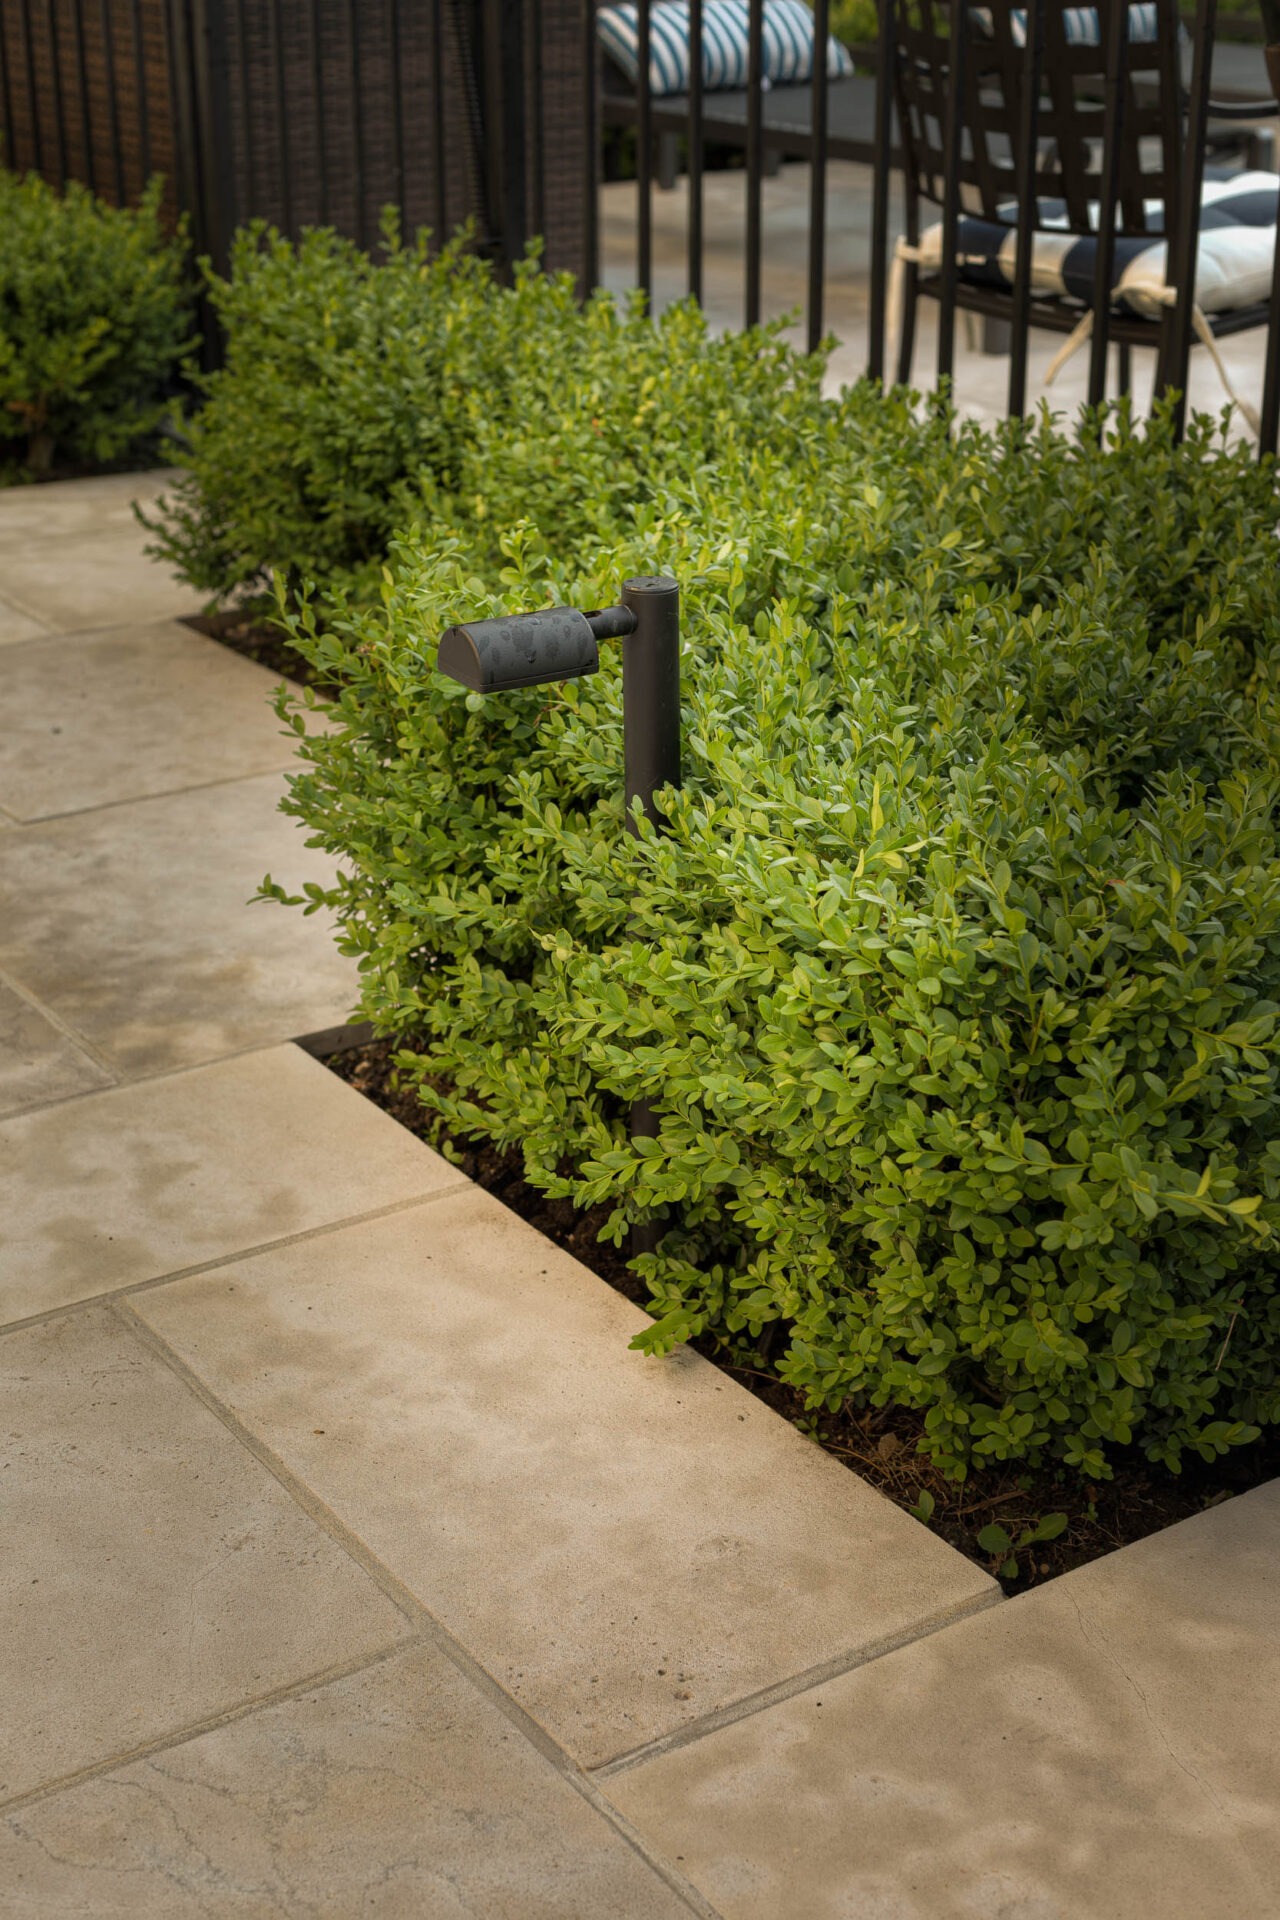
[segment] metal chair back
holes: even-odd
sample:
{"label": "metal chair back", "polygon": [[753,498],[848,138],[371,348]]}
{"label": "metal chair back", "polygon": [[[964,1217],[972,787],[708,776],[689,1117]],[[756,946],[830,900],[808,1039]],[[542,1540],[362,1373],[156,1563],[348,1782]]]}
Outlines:
{"label": "metal chair back", "polygon": [[[1149,0],[1143,38],[1136,37],[1140,10],[1127,0],[1095,0],[1096,35],[1078,38],[1083,10],[1055,0],[978,5],[952,0],[883,0],[882,39],[900,125],[906,179],[907,241],[918,241],[922,202],[940,208],[943,226],[938,367],[940,378],[952,375],[958,283],[955,242],[962,212],[1017,229],[1009,411],[1024,412],[1027,334],[1031,320],[1031,253],[1043,201],[1055,201],[1055,224],[1074,234],[1098,236],[1089,396],[1094,405],[1104,397],[1116,240],[1164,233],[1171,238],[1171,285],[1191,274],[1198,223],[1212,26],[1200,10],[1190,92],[1183,88],[1176,0]],[[1185,387],[1191,294],[1186,309],[1150,326],[1162,344],[1159,384]]]}

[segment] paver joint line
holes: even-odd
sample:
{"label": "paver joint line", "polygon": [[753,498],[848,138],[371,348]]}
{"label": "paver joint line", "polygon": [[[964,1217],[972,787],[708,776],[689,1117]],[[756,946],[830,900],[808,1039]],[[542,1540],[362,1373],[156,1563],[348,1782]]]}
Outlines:
{"label": "paver joint line", "polygon": [[[271,1052],[281,1047],[295,1046],[309,1057],[323,1062],[326,1054],[309,1045],[312,1035],[283,1035],[231,1048],[209,1060],[185,1061],[131,1074],[112,1083],[122,1088],[140,1088],[158,1085],[205,1071],[209,1068]],[[0,968],[0,985],[8,985],[115,1075],[121,1070],[88,1040],[43,1002],[32,987],[7,970]],[[62,1105],[65,1100],[45,1104]],[[341,1046],[335,1046],[331,1051],[342,1051]],[[322,1033],[342,1029],[326,1029]]]}
{"label": "paver joint line", "polygon": [[140,796],[127,795],[61,811],[44,813],[30,820],[13,819],[16,832],[33,832],[57,823],[84,817],[95,817],[121,809],[167,799],[180,795],[200,793],[244,784],[273,773],[290,771],[292,755],[279,766],[258,768],[251,772],[168,787]]}
{"label": "paver joint line", "polygon": [[[73,1300],[11,1322],[0,1322],[0,1338],[48,1322],[66,1318],[81,1310],[127,1301],[132,1295],[147,1293],[225,1266],[233,1261],[248,1260],[261,1255],[319,1239],[344,1229],[366,1224],[450,1198],[473,1184],[463,1175],[459,1180],[434,1192],[415,1195],[360,1214],[346,1216],[272,1240],[217,1254],[206,1261]],[[92,1096],[76,1095],[54,1105],[63,1105]],[[44,1112],[49,1108],[36,1108],[27,1111]]]}
{"label": "paver joint line", "polygon": [[606,1781],[662,1756],[689,1747],[701,1739],[903,1649],[939,1635],[980,1613],[1005,1602],[1006,1596],[998,1589],[956,1604],[869,1647],[839,1655],[724,1706],[669,1733],[618,1756],[591,1771],[592,1779]]}
{"label": "paver joint line", "polygon": [[[322,1501],[267,1447],[257,1440],[158,1334],[134,1312],[125,1296],[111,1300],[109,1309],[185,1384],[297,1503],[372,1580],[406,1618],[475,1688],[501,1710],[510,1723],[616,1831],[702,1920],[722,1920],[720,1913],[668,1862],[654,1851],[588,1775],[537,1721]],[[159,1744],[168,1747],[181,1743],[173,1739]]]}
{"label": "paver joint line", "polygon": [[49,626],[45,620],[33,608],[7,589],[0,597],[0,605],[19,614],[34,623],[40,631],[32,638],[59,638],[64,637],[60,630]]}
{"label": "paver joint line", "polygon": [[372,1670],[417,1644],[417,1636],[409,1634],[371,1655],[363,1655],[335,1664],[282,1686],[248,1697],[233,1706],[182,1725],[152,1739],[118,1751],[90,1765],[72,1771],[0,1801],[0,1814],[6,1817],[55,1796],[86,1781],[110,1775],[123,1766],[181,1747],[199,1736],[348,1677]]}
{"label": "paver joint line", "polygon": [[[36,991],[7,969],[0,968],[0,983],[24,1001],[56,1030],[63,1035],[88,1056],[96,1065],[111,1076],[112,1084],[117,1084],[118,1070],[102,1051],[63,1016],[44,1002]],[[65,1098],[81,1098],[82,1094],[76,1093]],[[59,1100],[41,1104],[62,1104]],[[35,1111],[34,1107],[23,1111]]]}

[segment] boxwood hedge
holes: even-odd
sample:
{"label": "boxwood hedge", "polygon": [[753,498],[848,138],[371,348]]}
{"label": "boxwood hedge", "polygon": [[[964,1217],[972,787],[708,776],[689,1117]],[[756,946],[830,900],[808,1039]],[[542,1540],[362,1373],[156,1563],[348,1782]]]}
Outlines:
{"label": "boxwood hedge", "polygon": [[[767,335],[711,344],[690,314],[632,337],[633,320],[601,301],[555,320],[589,366],[653,367],[689,329],[705,368],[681,374],[734,424],[667,419],[661,457],[644,466],[635,436],[665,392],[602,382],[588,402],[563,367],[527,365],[526,432],[477,410],[449,492],[396,548],[372,605],[335,590],[289,614],[296,643],[335,678],[330,730],[302,738],[289,807],[344,864],[345,878],[304,904],[335,907],[378,1029],[415,1039],[405,1065],[444,1121],[522,1149],[531,1181],[585,1203],[612,1201],[609,1232],[660,1209],[667,1229],[646,1273],[656,1318],[641,1344],[657,1352],[698,1334],[755,1355],[817,1404],[893,1401],[923,1410],[927,1450],[957,1476],[993,1460],[1060,1460],[1098,1477],[1127,1443],[1176,1468],[1188,1448],[1210,1457],[1277,1417],[1280,935],[1280,615],[1275,478],[1201,420],[1178,448],[1164,419],[983,432],[861,388],[824,402],[812,371]],[[454,618],[561,601],[604,605],[629,572],[674,572],[685,591],[685,787],[665,797],[665,832],[623,833],[619,662],[609,651],[596,678],[484,701],[433,673],[437,634]],[[626,1106],[643,1093],[662,1116],[657,1142],[628,1140]],[[759,424],[769,388],[779,430]],[[556,304],[554,287],[512,296]]]}
{"label": "boxwood hedge", "polygon": [[225,364],[203,378],[203,403],[189,425],[183,475],[150,524],[156,554],[212,596],[251,599],[280,578],[294,594],[310,582],[326,593],[374,594],[393,532],[406,524],[466,522],[487,564],[498,561],[496,535],[526,512],[530,501],[567,547],[608,529],[620,498],[637,505],[672,474],[713,463],[725,448],[766,435],[782,447],[807,430],[818,396],[821,367],[790,352],[772,335],[711,343],[698,310],[680,306],[654,327],[638,299],[621,305],[602,295],[579,306],[571,279],[543,274],[532,255],[507,287],[460,241],[431,257],[426,234],[404,245],[389,214],[378,262],[330,230],[311,230],[295,245],[259,224],[237,234],[228,279],[207,273],[210,300],[226,334]]}
{"label": "boxwood hedge", "polygon": [[159,427],[174,407],[173,388],[182,357],[191,345],[192,307],[184,234],[166,234],[160,212],[163,182],[151,182],[136,208],[111,207],[74,181],[59,192],[35,175],[21,177],[0,169],[0,462],[17,455],[28,476],[44,475],[57,465],[97,466],[148,455]]}

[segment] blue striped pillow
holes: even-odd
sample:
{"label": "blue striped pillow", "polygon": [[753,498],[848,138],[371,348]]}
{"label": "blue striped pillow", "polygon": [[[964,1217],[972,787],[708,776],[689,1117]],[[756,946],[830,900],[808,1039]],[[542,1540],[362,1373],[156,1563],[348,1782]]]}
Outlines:
{"label": "blue striped pillow", "polygon": [[[681,19],[678,23],[670,17],[673,9],[656,4],[651,10],[650,45],[650,89],[655,96],[687,92],[688,56],[688,31],[687,8],[680,8]],[[601,8],[597,14],[597,35],[602,48],[634,84],[639,77],[639,42],[636,7],[631,3]],[[704,67],[706,33],[704,28]]]}
{"label": "blue striped pillow", "polygon": [[[811,10],[804,0],[765,0],[763,18],[764,70],[771,84],[804,83],[812,78],[813,64],[814,23]],[[839,40],[830,38],[827,51],[827,74],[834,78],[846,77],[854,72],[854,63]],[[746,0],[732,0],[741,19],[741,29],[744,39],[749,31],[749,15]]]}
{"label": "blue striped pillow", "polygon": [[[703,83],[706,90],[742,90],[748,83],[749,0],[704,0],[702,41]],[[797,83],[812,77],[813,16],[805,0],[763,0],[763,70],[769,84]],[[687,0],[656,0],[650,11],[650,88],[655,97],[688,92],[689,22]],[[633,83],[639,78],[637,7],[629,0],[603,8],[596,15],[600,44]],[[833,38],[828,41],[827,72],[832,77],[843,77],[855,71],[845,48]]]}
{"label": "blue striped pillow", "polygon": [[[1069,45],[1098,45],[1100,41],[1100,21],[1097,7],[1077,6],[1063,8],[1064,34]],[[1128,37],[1131,44],[1152,44],[1158,36],[1158,10],[1154,0],[1135,0],[1128,8]],[[1025,8],[1013,8],[1010,15],[1011,36],[1016,46],[1025,46],[1027,14]],[[974,7],[969,14],[976,26],[988,35],[992,33],[992,14],[988,7]]]}
{"label": "blue striped pillow", "polygon": [[[1065,38],[1070,45],[1099,45],[1101,32],[1099,13],[1095,7],[1066,7],[1064,11]],[[1132,44],[1152,43],[1156,40],[1158,31],[1158,9],[1152,0],[1140,0],[1128,8],[1128,38]],[[1026,45],[1026,11],[1019,8],[1013,10],[1011,18],[1012,36],[1017,44]]]}

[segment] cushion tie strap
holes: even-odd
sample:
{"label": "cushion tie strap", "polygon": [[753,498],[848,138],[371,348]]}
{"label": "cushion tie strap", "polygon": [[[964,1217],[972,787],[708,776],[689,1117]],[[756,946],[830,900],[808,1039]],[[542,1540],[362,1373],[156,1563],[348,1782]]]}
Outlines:
{"label": "cushion tie strap", "polygon": [[[1221,356],[1215,336],[1203,311],[1197,303],[1192,308],[1192,324],[1198,339],[1207,350],[1228,398],[1239,410],[1248,427],[1256,436],[1260,430],[1260,419],[1257,410],[1236,392]],[[1044,377],[1045,387],[1050,386],[1067,361],[1092,338],[1094,314],[1091,308],[1083,316],[1052,361]],[[1178,290],[1166,287],[1160,296],[1162,304],[1169,306],[1176,304]]]}
{"label": "cushion tie strap", "polygon": [[921,264],[923,257],[922,249],[901,236],[896,240],[891,268],[886,317],[886,339],[892,345],[900,340],[905,294],[905,274],[908,263]]}
{"label": "cushion tie strap", "polygon": [[1053,359],[1044,377],[1045,387],[1052,385],[1057,375],[1075,353],[1091,339],[1093,328],[1093,310],[1089,308],[1071,332]]}
{"label": "cushion tie strap", "polygon": [[[1260,416],[1257,410],[1236,393],[1220,353],[1216,339],[1204,313],[1198,304],[1192,306],[1192,323],[1197,336],[1209,353],[1228,398],[1238,409],[1255,436],[1260,435]],[[1173,299],[1167,298],[1165,304],[1173,304]]]}

